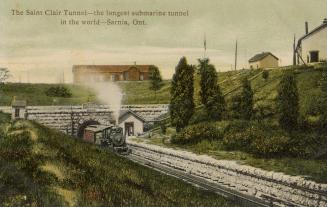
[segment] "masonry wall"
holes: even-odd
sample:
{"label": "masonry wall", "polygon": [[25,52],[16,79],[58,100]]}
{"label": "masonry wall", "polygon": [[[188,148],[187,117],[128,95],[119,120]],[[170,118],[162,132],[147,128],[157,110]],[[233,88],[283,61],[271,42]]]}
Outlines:
{"label": "masonry wall", "polygon": [[[58,130],[62,132],[76,136],[79,128],[85,122],[90,120],[99,122],[100,124],[107,125],[111,123],[115,123],[115,119],[113,111],[110,108],[110,106],[104,105],[97,105],[96,108],[83,108],[83,106],[28,106],[26,109],[26,118],[29,120],[33,120],[41,124]],[[147,122],[151,122],[155,121],[158,117],[168,112],[168,105],[124,105],[120,108],[123,110],[131,110],[135,113],[144,118]]]}

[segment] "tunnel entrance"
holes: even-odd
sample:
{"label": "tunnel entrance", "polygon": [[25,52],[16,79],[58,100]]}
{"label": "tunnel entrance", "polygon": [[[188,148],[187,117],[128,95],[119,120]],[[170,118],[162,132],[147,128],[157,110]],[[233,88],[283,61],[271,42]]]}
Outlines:
{"label": "tunnel entrance", "polygon": [[99,125],[101,124],[97,121],[91,120],[89,120],[84,122],[78,127],[77,136],[77,137],[83,139],[84,133],[85,128],[90,125]]}

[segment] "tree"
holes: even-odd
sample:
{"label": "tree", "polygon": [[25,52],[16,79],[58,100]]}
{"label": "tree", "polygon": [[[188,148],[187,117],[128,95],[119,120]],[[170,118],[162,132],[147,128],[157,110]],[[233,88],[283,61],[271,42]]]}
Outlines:
{"label": "tree", "polygon": [[162,78],[159,70],[158,67],[152,65],[152,67],[151,65],[149,69],[150,71],[150,77],[149,77],[151,81],[150,88],[152,90],[155,92],[155,99],[156,97],[157,92],[162,86]]}
{"label": "tree", "polygon": [[253,93],[250,82],[247,78],[244,78],[242,81],[242,91],[240,97],[241,95],[240,110],[240,115],[242,119],[249,120],[251,119],[253,112]]}
{"label": "tree", "polygon": [[10,74],[8,69],[6,68],[0,68],[0,83],[2,83],[10,77]]}
{"label": "tree", "polygon": [[209,77],[208,69],[209,65],[209,59],[198,59],[199,63],[198,70],[200,74],[200,93],[201,103],[205,105],[207,103],[208,99],[208,98],[212,92],[213,91],[208,88],[212,87],[213,82],[212,78]]}
{"label": "tree", "polygon": [[287,73],[283,75],[283,76],[278,88],[277,103],[278,110],[279,114],[279,123],[281,127],[287,130],[292,130],[296,128],[297,126],[299,114],[299,98],[297,86],[295,77],[293,73]]}
{"label": "tree", "polygon": [[178,132],[187,125],[194,112],[194,107],[195,107],[193,98],[194,90],[193,82],[194,68],[193,66],[187,64],[187,61],[185,57],[182,57],[179,62],[175,69],[175,73],[171,85],[171,99],[170,106],[171,124],[176,127],[176,131]]}
{"label": "tree", "polygon": [[323,71],[322,73],[321,82],[320,80],[321,90],[325,93],[327,93],[327,71]]}
{"label": "tree", "polygon": [[218,76],[215,67],[211,64],[209,64],[209,59],[199,59],[199,66],[198,66],[201,78],[200,81],[200,88],[201,86],[200,95],[202,104],[204,104],[206,110],[208,115],[211,119],[217,120],[221,120],[223,113],[225,110],[225,101],[218,84]]}
{"label": "tree", "polygon": [[265,70],[262,72],[262,77],[266,82],[269,77],[269,71]]}

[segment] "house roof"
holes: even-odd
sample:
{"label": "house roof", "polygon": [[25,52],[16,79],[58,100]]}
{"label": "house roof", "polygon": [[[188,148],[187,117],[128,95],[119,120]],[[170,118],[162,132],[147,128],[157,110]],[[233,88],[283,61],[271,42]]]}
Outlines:
{"label": "house roof", "polygon": [[129,114],[133,115],[133,116],[143,122],[146,122],[146,120],[142,117],[134,112],[130,110],[121,110],[119,116],[119,122],[120,122],[122,118]]}
{"label": "house roof", "polygon": [[258,54],[257,54],[251,58],[250,57],[249,62],[254,62],[259,61],[270,55],[272,56],[277,60],[279,60],[277,57],[270,52],[263,52]]}
{"label": "house roof", "polygon": [[24,100],[13,100],[12,105],[14,107],[26,107],[26,101]]}
{"label": "house roof", "polygon": [[111,127],[112,126],[97,125],[90,125],[86,127],[85,130],[87,130],[95,132],[103,131],[103,130]]}
{"label": "house roof", "polygon": [[73,72],[79,71],[82,70],[95,70],[99,72],[112,72],[121,73],[127,71],[131,68],[136,68],[141,72],[149,72],[149,69],[151,65],[73,65]]}
{"label": "house roof", "polygon": [[311,31],[307,34],[306,34],[299,39],[297,45],[297,50],[301,44],[302,40],[303,40],[323,29],[327,27],[327,18],[325,18],[322,24]]}

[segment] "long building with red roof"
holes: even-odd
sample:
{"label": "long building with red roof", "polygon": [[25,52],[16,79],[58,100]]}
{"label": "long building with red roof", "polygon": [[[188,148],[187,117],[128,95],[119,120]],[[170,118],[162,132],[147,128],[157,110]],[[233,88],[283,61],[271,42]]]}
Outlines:
{"label": "long building with red roof", "polygon": [[103,81],[138,81],[149,80],[150,66],[152,65],[73,65],[73,73],[74,83],[82,83],[86,81],[96,81],[94,82]]}

